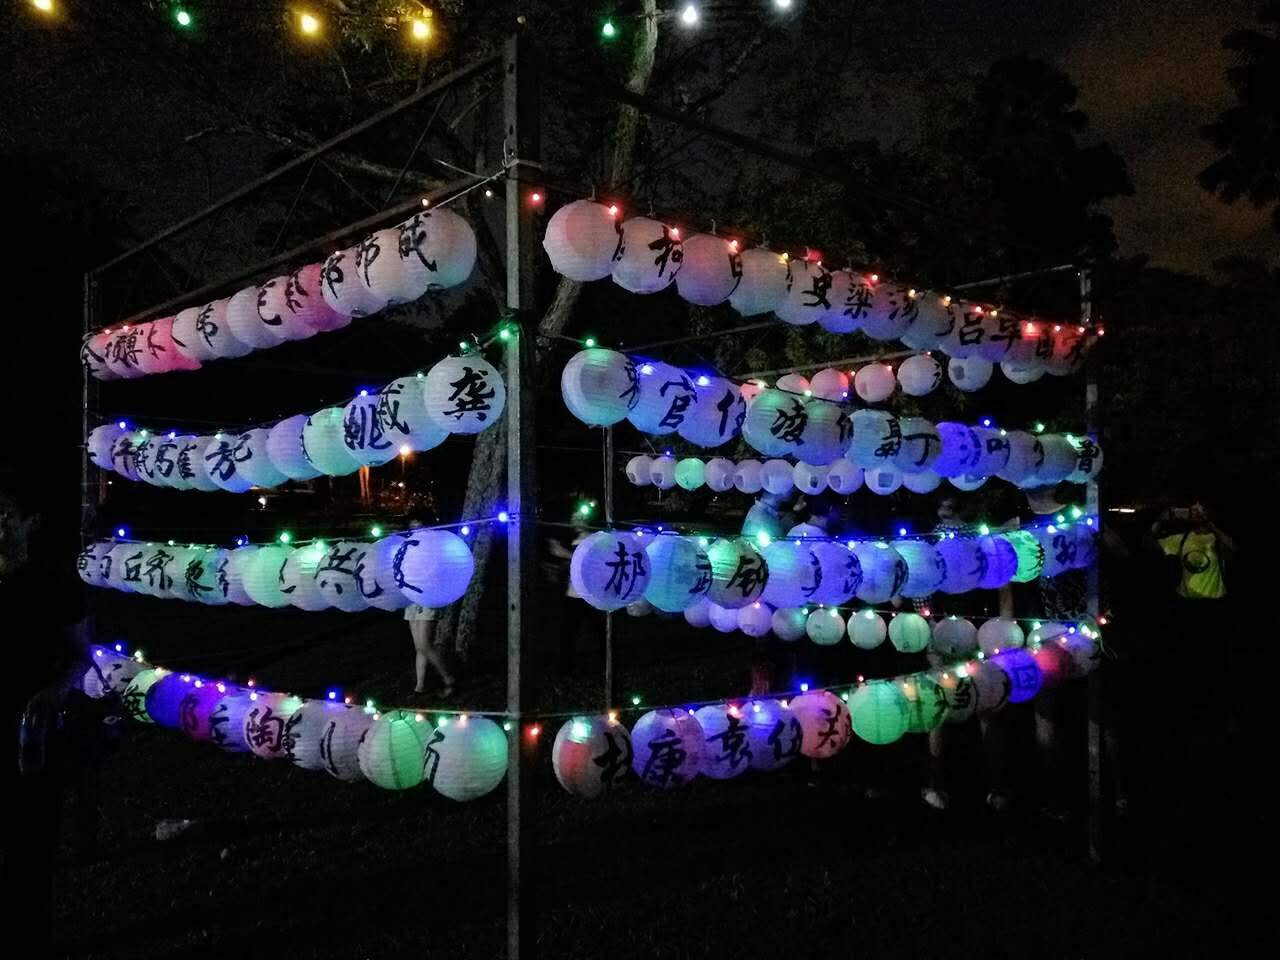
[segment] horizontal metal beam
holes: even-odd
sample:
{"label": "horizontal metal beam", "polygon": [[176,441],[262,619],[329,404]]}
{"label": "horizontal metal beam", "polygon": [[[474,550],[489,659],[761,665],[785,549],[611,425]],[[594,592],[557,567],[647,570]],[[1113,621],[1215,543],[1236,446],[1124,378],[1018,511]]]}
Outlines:
{"label": "horizontal metal beam", "polygon": [[782,375],[810,370],[817,370],[829,367],[839,367],[851,364],[906,358],[914,355],[919,351],[907,350],[901,350],[877,355],[866,355],[825,360],[820,362],[804,364],[790,367],[741,373],[734,373],[734,377],[744,380],[748,380],[755,377]]}
{"label": "horizontal metal beam", "polygon": [[1026,271],[1007,275],[950,285],[949,289],[961,290],[994,285],[1025,279],[1029,279],[1061,272],[1080,270],[1080,265],[1075,263],[1068,263],[1055,266]]}

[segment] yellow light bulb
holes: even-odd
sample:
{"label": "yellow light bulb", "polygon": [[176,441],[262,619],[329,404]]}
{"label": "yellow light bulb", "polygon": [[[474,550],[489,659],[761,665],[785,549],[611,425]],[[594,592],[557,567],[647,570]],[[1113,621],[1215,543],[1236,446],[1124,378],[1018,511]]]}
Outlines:
{"label": "yellow light bulb", "polygon": [[40,11],[44,13],[52,13],[54,8],[53,0],[32,0],[33,6]]}
{"label": "yellow light bulb", "polygon": [[431,32],[430,23],[424,19],[414,19],[412,22],[411,31],[413,38],[420,41],[424,41],[430,38]]}
{"label": "yellow light bulb", "polygon": [[304,12],[299,15],[299,26],[303,33],[313,35],[319,32],[320,28],[320,22],[314,15]]}

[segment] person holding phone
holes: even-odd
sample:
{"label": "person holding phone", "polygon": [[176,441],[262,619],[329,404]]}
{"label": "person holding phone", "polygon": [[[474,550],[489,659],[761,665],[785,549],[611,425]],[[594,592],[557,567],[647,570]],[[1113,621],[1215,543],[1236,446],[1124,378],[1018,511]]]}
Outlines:
{"label": "person holding phone", "polygon": [[[1226,586],[1223,574],[1223,555],[1234,552],[1234,541],[1212,522],[1203,504],[1195,502],[1188,508],[1175,508],[1167,511],[1156,520],[1151,529],[1151,535],[1164,556],[1177,559],[1178,580],[1176,591],[1177,596],[1187,601],[1217,601],[1226,598]],[[1181,523],[1183,530],[1170,532],[1172,522]]]}

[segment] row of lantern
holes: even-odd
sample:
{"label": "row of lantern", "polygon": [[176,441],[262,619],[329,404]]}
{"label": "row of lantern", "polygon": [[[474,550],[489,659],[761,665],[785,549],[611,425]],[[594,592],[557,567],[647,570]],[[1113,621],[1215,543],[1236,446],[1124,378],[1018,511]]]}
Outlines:
{"label": "row of lantern", "polygon": [[1099,647],[1094,633],[1046,624],[1028,644],[952,666],[939,666],[892,679],[863,681],[839,695],[829,690],[806,691],[790,699],[746,698],[739,702],[709,704],[696,709],[664,708],[645,713],[629,732],[614,716],[579,716],[566,721],[556,736],[551,759],[558,780],[568,793],[587,798],[598,797],[620,784],[632,773],[646,786],[663,789],[686,785],[700,775],[723,781],[751,771],[776,772],[798,756],[824,760],[841,752],[855,735],[869,744],[891,744],[906,734],[924,732],[1032,699],[1039,691],[1088,674],[1096,667]]}
{"label": "row of lantern", "polygon": [[1016,370],[1038,361],[1049,373],[1070,373],[1081,365],[1088,335],[1084,327],[1029,321],[1007,313],[846,270],[828,270],[819,261],[795,259],[764,248],[740,250],[738,242],[705,233],[683,237],[679,229],[645,216],[621,220],[617,208],[582,199],[562,206],[549,220],[543,243],[554,270],[572,280],[587,281],[609,278],[631,293],[652,294],[672,286],[689,303],[708,306],[726,302],[746,317],[772,312],[785,323],[796,325],[818,324],[833,334],[860,332],[877,341],[899,340],[913,349],[939,350],[955,358],[978,357],[992,363],[1008,361]]}
{"label": "row of lantern", "polygon": [[275,487],[288,481],[353,474],[363,466],[380,465],[407,451],[422,452],[440,445],[450,433],[476,434],[498,422],[505,405],[505,385],[498,371],[481,357],[466,356],[441,359],[427,374],[396,379],[378,391],[364,391],[343,406],[328,407],[312,414],[290,416],[273,425],[202,436],[132,430],[123,422],[102,423],[88,437],[88,456],[101,469],[109,469],[131,480],[174,489],[243,492],[252,487]]}
{"label": "row of lantern", "polygon": [[294,547],[284,544],[224,548],[213,546],[125,541],[100,541],[88,544],[77,557],[77,571],[86,584],[165,599],[176,599],[215,605],[257,605],[274,608],[293,607],[311,611],[335,608],[353,613],[370,608],[392,611],[414,604],[436,608],[453,602],[463,595],[474,573],[474,561],[467,542],[449,530],[421,529],[388,536],[373,542],[341,540],[328,544],[317,542]]}
{"label": "row of lantern", "polygon": [[788,609],[813,605],[838,606],[856,598],[866,604],[884,603],[894,597],[925,598],[937,592],[956,594],[1058,575],[1068,570],[1088,568],[1096,561],[1098,536],[1092,516],[1079,523],[1052,524],[975,536],[942,535],[935,543],[921,537],[888,541],[819,539],[799,536],[772,541],[727,537],[711,541],[703,537],[614,530],[595,532],[576,546],[570,565],[571,584],[579,597],[600,610],[618,610],[642,599],[668,613],[684,612],[702,602],[733,611],[752,606],[753,628],[762,634],[772,627],[767,606]]}
{"label": "row of lantern", "polygon": [[483,716],[440,717],[434,724],[422,714],[401,710],[381,712],[332,700],[309,699],[166,670],[97,646],[93,652],[81,685],[88,696],[120,695],[127,715],[135,720],[180,730],[195,741],[212,743],[230,752],[247,752],[264,759],[286,759],[304,769],[325,771],[343,782],[366,780],[382,788],[400,790],[426,783],[443,796],[464,802],[488,794],[503,780],[507,766],[508,736],[496,722]]}
{"label": "row of lantern", "polygon": [[398,225],[375,232],[352,247],[335,252],[324,261],[243,289],[234,295],[157,320],[100,331],[84,339],[79,356],[87,373],[100,379],[132,378],[178,370],[194,370],[210,360],[231,358],[347,326],[353,318],[368,316],[394,305],[415,301],[427,292],[448,289],[466,281],[474,266],[477,242],[469,224],[452,210],[424,210]]}
{"label": "row of lantern", "polygon": [[[878,361],[865,364],[847,373],[834,368],[825,368],[808,377],[795,373],[780,376],[775,385],[777,389],[833,401],[849,400],[851,393],[863,402],[871,404],[886,401],[897,388],[908,396],[919,397],[931,394],[943,381],[943,365],[930,353],[919,353],[903,359],[896,369],[889,363]],[[988,384],[996,365],[979,357],[966,358],[951,358],[946,361],[946,377],[958,389],[964,392],[975,392]],[[1045,372],[1041,365],[1011,366],[1007,360],[997,365],[1012,383],[1025,384],[1039,379]]]}

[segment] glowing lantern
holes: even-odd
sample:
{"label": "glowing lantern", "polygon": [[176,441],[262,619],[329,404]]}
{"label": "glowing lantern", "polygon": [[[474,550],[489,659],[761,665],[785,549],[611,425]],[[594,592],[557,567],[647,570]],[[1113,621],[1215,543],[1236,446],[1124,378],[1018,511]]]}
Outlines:
{"label": "glowing lantern", "polygon": [[1045,370],[1052,376],[1065,376],[1078,370],[1084,362],[1086,344],[1084,332],[1076,326],[1064,325],[1053,334],[1053,352],[1044,362]]}
{"label": "glowing lantern", "polygon": [[867,604],[884,603],[894,596],[899,594],[907,576],[907,564],[898,552],[884,542],[856,542],[851,549],[859,561],[862,577],[855,596]]}
{"label": "glowing lantern", "polygon": [[636,366],[634,361],[625,354],[601,348],[589,348],[574,355],[565,366],[561,378],[561,391],[565,404],[573,415],[582,422],[594,426],[607,426],[620,422],[633,410],[639,399]]}
{"label": "glowing lantern", "polygon": [[136,673],[127,683],[121,697],[125,714],[134,720],[145,723],[154,723],[147,711],[147,695],[152,686],[170,673],[163,668],[144,668]]}
{"label": "glowing lantern", "polygon": [[826,689],[801,694],[790,701],[789,706],[795,718],[800,724],[802,735],[801,752],[804,756],[821,759],[833,756],[846,746],[852,734],[849,712],[844,702]]}
{"label": "glowing lantern", "polygon": [[282,693],[262,692],[250,696],[251,704],[245,715],[244,726],[244,740],[253,754],[265,759],[279,759],[287,756],[285,731],[287,722],[302,705],[302,699]]}
{"label": "glowing lantern", "polygon": [[318,263],[304,266],[290,276],[285,293],[286,306],[293,312],[295,321],[320,332],[336,330],[349,325],[352,317],[333,309],[323,297],[324,279],[324,265]]}
{"label": "glowing lantern", "polygon": [[497,370],[479,356],[448,357],[435,364],[427,374],[423,388],[423,396],[428,417],[437,427],[454,433],[475,434],[493,425],[501,415],[505,405],[505,385]]}
{"label": "glowing lantern", "polygon": [[769,633],[772,623],[772,608],[758,600],[741,608],[737,611],[738,629],[747,635],[753,637],[761,637]]}
{"label": "glowing lantern", "polygon": [[811,382],[801,374],[793,372],[780,377],[775,385],[778,390],[794,394],[804,394],[811,391]]}
{"label": "glowing lantern", "polygon": [[929,354],[917,354],[902,361],[897,372],[897,379],[904,393],[910,396],[924,396],[933,392],[941,382],[942,370],[938,362]]}
{"label": "glowing lantern", "polygon": [[109,580],[110,562],[109,557],[113,544],[109,542],[98,541],[87,544],[77,556],[76,565],[78,575],[87,584],[94,586],[107,586]]}
{"label": "glowing lantern", "polygon": [[894,743],[908,731],[910,716],[908,700],[896,682],[877,680],[860,685],[854,691],[849,701],[852,729],[860,738],[869,743],[880,745]]}
{"label": "glowing lantern", "polygon": [[694,380],[696,400],[684,410],[683,419],[678,428],[679,434],[685,439],[699,446],[711,448],[719,446],[736,436],[740,431],[745,420],[747,406],[737,385],[721,377],[698,376]]}
{"label": "glowing lantern", "polygon": [[858,318],[863,332],[873,340],[884,341],[900,338],[913,325],[918,315],[918,306],[916,300],[910,296],[908,289],[888,282],[877,282],[868,277],[864,282],[870,289],[863,289],[857,284],[851,292],[851,297],[865,301],[869,292],[869,302],[866,306],[864,315]]}
{"label": "glowing lantern", "polygon": [[468,222],[452,210],[443,207],[429,211],[421,211],[400,224],[399,251],[405,275],[405,289],[408,300],[415,300],[426,292],[452,288],[465,282],[471,274],[476,260],[476,240],[474,232]]}
{"label": "glowing lantern", "polygon": [[945,657],[966,656],[978,648],[977,629],[970,620],[953,616],[941,620],[934,626],[931,642],[931,649]]}
{"label": "glowing lantern", "polygon": [[735,632],[738,628],[738,613],[736,609],[723,608],[713,602],[708,605],[708,613],[710,625],[719,632],[726,633]]}
{"label": "glowing lantern", "polygon": [[575,549],[570,568],[571,582],[577,594],[597,609],[609,611],[621,608],[644,595],[650,579],[650,568],[643,543],[634,535],[619,531],[599,531],[586,538]]}
{"label": "glowing lantern", "polygon": [[698,628],[704,628],[710,625],[710,611],[711,605],[705,594],[683,610],[683,617],[689,625]]}
{"label": "glowing lantern", "polygon": [[643,598],[642,598],[627,605],[625,609],[628,615],[634,617],[643,617],[653,613],[654,609],[653,605]]}
{"label": "glowing lantern", "polygon": [[1028,384],[1040,379],[1044,374],[1044,367],[1038,363],[1022,363],[1006,360],[1000,363],[1000,368],[1005,377],[1012,383],[1023,385]]}
{"label": "glowing lantern", "polygon": [[1074,468],[1066,479],[1072,483],[1082,484],[1096,478],[1101,469],[1103,461],[1103,451],[1099,444],[1090,437],[1075,437],[1068,435],[1067,439],[1074,449],[1076,459]]}
{"label": "glowing lantern", "polygon": [[792,259],[788,261],[787,296],[774,310],[780,320],[792,325],[805,325],[814,323],[823,318],[832,310],[831,291],[832,275],[818,263],[806,260]]}
{"label": "glowing lantern", "polygon": [[[252,344],[243,341],[236,337],[227,316],[229,304],[229,299],[222,299],[202,306],[194,320],[194,337],[202,339],[215,359],[226,359],[244,356],[254,349]],[[178,320],[175,318],[174,336],[178,338]]]}
{"label": "glowing lantern", "polygon": [[[348,714],[361,713],[360,709],[343,703],[324,700],[307,700],[286,720],[284,742],[286,755],[298,767],[309,770],[323,770],[322,745],[336,734],[342,719]],[[358,765],[358,746],[355,759]]]}
{"label": "glowing lantern", "polygon": [[648,485],[651,481],[651,471],[653,459],[645,455],[635,455],[627,463],[625,469],[626,476],[631,483],[638,486]]}
{"label": "glowing lantern", "polygon": [[719,304],[728,299],[737,287],[741,277],[741,256],[730,242],[710,234],[694,234],[684,241],[682,247],[683,261],[676,279],[679,295],[688,302],[705,306]]}
{"label": "glowing lantern", "polygon": [[977,705],[976,689],[972,678],[968,676],[967,668],[961,667],[953,671],[936,672],[928,674],[935,680],[942,694],[946,706],[945,721],[949,723],[961,723],[972,717]]}
{"label": "glowing lantern", "polygon": [[99,699],[110,693],[123,693],[136,675],[148,666],[132,658],[117,654],[102,647],[93,647],[90,665],[83,676],[81,688],[86,695],[93,699]]}
{"label": "glowing lantern", "polygon": [[676,460],[668,455],[652,459],[650,467],[650,481],[652,485],[661,490],[671,489],[675,484]]}
{"label": "glowing lantern", "polygon": [[1070,654],[1071,676],[1075,678],[1081,678],[1093,672],[1097,667],[1101,658],[1101,648],[1097,639],[1097,634],[1090,628],[1082,626],[1076,628],[1068,628],[1066,636],[1061,638],[1058,644]]}
{"label": "glowing lantern", "polygon": [[631,732],[633,753],[632,768],[643,783],[651,787],[666,789],[685,784],[693,780],[699,773],[705,750],[703,733],[695,718],[690,717],[686,711],[663,709],[644,714],[636,723]]}
{"label": "glowing lantern", "polygon": [[381,397],[367,394],[351,399],[342,410],[343,440],[346,452],[361,465],[373,466],[388,463],[398,455],[401,444],[384,429],[384,422],[379,413]]}
{"label": "glowing lantern", "polygon": [[864,477],[863,469],[855,464],[845,456],[837,459],[831,463],[827,470],[826,477],[827,485],[833,492],[843,495],[851,494],[862,486]]}
{"label": "glowing lantern", "polygon": [[313,612],[325,609],[330,605],[320,590],[318,576],[320,567],[326,556],[327,549],[324,544],[318,542],[298,547],[290,551],[280,571],[281,593],[293,607]]}
{"label": "glowing lantern", "polygon": [[849,377],[844,372],[831,368],[827,368],[816,373],[810,382],[810,390],[815,398],[838,402],[847,399],[850,385]]}
{"label": "glowing lantern", "polygon": [[1026,640],[1020,625],[1012,618],[996,617],[986,621],[978,628],[977,639],[979,647],[985,655],[990,656],[1004,651],[1023,647]]}
{"label": "glowing lantern", "polygon": [[151,374],[179,370],[196,370],[201,366],[198,362],[191,360],[178,351],[173,341],[173,333],[174,317],[166,317],[157,320],[148,325],[148,329],[139,358],[139,364],[144,373]]}
{"label": "glowing lantern", "polygon": [[367,253],[364,243],[332,253],[324,262],[322,270],[321,294],[326,304],[336,313],[352,318],[369,316],[385,308],[388,303],[369,287],[367,275]]}
{"label": "glowing lantern", "polygon": [[125,429],[115,422],[101,424],[92,430],[87,438],[86,445],[89,459],[100,469],[114,471],[113,455],[116,443],[126,433]]}
{"label": "glowing lantern", "polygon": [[281,592],[283,584],[282,572],[290,553],[290,548],[274,545],[268,545],[253,549],[253,553],[246,553],[242,568],[242,582],[246,593],[256,604],[274,608],[281,608],[289,605],[289,598]]}
{"label": "glowing lantern", "polygon": [[798,462],[793,469],[793,480],[796,488],[807,494],[818,494],[827,488],[827,478],[828,468],[824,466],[817,466],[802,462]]}
{"label": "glowing lantern", "polygon": [[908,710],[907,732],[927,732],[940,726],[946,717],[947,707],[945,693],[935,679],[927,673],[918,673],[905,678],[900,687],[907,702]]}
{"label": "glowing lantern", "polygon": [[779,459],[765,461],[761,470],[761,482],[764,489],[769,493],[776,495],[784,495],[790,492],[794,486],[794,471],[792,466],[789,462]]}
{"label": "glowing lantern", "polygon": [[811,641],[820,646],[831,646],[837,644],[845,635],[845,620],[836,609],[829,608],[819,608],[811,611],[806,619],[805,630],[806,634]]}
{"label": "glowing lantern", "polygon": [[977,589],[987,571],[986,558],[979,539],[972,537],[949,537],[940,540],[935,547],[943,562],[945,573],[939,588],[942,592],[952,594],[964,593]]}
{"label": "glowing lantern", "polygon": [[566,791],[576,796],[592,799],[610,792],[631,771],[632,747],[630,732],[616,720],[604,717],[573,717],[565,722],[557,734],[552,751],[552,764],[557,780]]}
{"label": "glowing lantern", "polygon": [[591,200],[577,200],[560,207],[549,220],[543,240],[543,244],[555,272],[572,280],[583,282],[602,279],[610,274],[615,246],[619,238],[619,230],[615,215],[608,207]]}
{"label": "glowing lantern", "polygon": [[1043,552],[1044,562],[1040,575],[1047,578],[1055,577],[1077,566],[1077,541],[1074,532],[1069,525],[1048,524],[1034,529],[1033,533]]}
{"label": "glowing lantern", "polygon": [[361,280],[372,296],[373,302],[387,306],[409,302],[418,298],[423,291],[410,284],[405,260],[400,255],[399,243],[401,232],[398,226],[377,231],[363,240],[358,249],[361,260]]}
{"label": "glowing lantern", "polygon": [[143,376],[142,359],[143,346],[148,328],[147,323],[138,325],[129,325],[116,329],[108,338],[105,345],[105,363],[113,378],[133,379]]}
{"label": "glowing lantern", "polygon": [[1030,481],[1042,454],[1039,440],[1035,435],[1024,431],[1009,431],[1005,438],[1009,444],[1009,453],[1004,467],[996,472],[998,477],[1021,487]]}
{"label": "glowing lantern", "polygon": [[753,770],[772,772],[780,769],[800,754],[803,737],[803,729],[790,708],[775,699],[756,700],[741,709],[747,721],[748,747],[750,751],[750,764]]}
{"label": "glowing lantern", "polygon": [[674,282],[682,267],[683,252],[678,230],[646,217],[634,217],[622,222],[620,237],[613,252],[611,270],[614,283],[633,293],[646,294],[657,292]]}
{"label": "glowing lantern", "polygon": [[983,556],[984,572],[978,583],[978,589],[996,589],[1010,582],[1017,571],[1018,557],[1013,545],[1007,540],[998,536],[985,535],[977,539]]}
{"label": "glowing lantern", "polygon": [[947,370],[949,379],[959,389],[966,392],[973,392],[985,386],[990,380],[993,368],[992,362],[976,356],[961,358],[953,358],[949,361]]}
{"label": "glowing lantern", "polygon": [[982,446],[977,435],[973,429],[963,424],[946,421],[937,423],[937,430],[942,440],[942,451],[932,466],[932,470],[940,476],[949,478],[974,473],[982,455]]}
{"label": "glowing lantern", "polygon": [[367,594],[378,586],[372,577],[371,562],[371,544],[354,541],[340,541],[318,550],[320,556],[312,578],[321,603],[326,607],[333,607],[349,612],[355,612],[366,609],[371,605]]}
{"label": "glowing lantern", "polygon": [[925,494],[936,490],[942,481],[941,477],[933,471],[924,471],[913,473],[903,473],[902,486],[914,493]]}
{"label": "glowing lantern", "polygon": [[716,492],[725,492],[734,487],[735,464],[728,459],[717,457],[706,462],[704,473],[705,483],[710,489]]}
{"label": "glowing lantern", "polygon": [[1040,458],[1031,475],[1031,483],[1038,486],[1051,486],[1067,479],[1076,469],[1077,458],[1075,446],[1063,435],[1046,433],[1039,436],[1040,450]]}
{"label": "glowing lantern", "polygon": [[176,729],[180,726],[181,719],[180,715],[182,700],[191,687],[192,677],[168,672],[148,687],[145,696],[145,709],[152,722],[160,726]]}
{"label": "glowing lantern", "polygon": [[888,637],[895,649],[902,653],[919,653],[928,648],[932,632],[928,621],[922,615],[912,612],[898,614],[891,619],[888,626]]}
{"label": "glowing lantern", "polygon": [[174,591],[179,599],[216,605],[228,604],[229,584],[225,584],[225,572],[230,552],[219,548],[192,547],[187,553],[184,564],[175,582]]}
{"label": "glowing lantern", "polygon": [[705,464],[699,458],[691,457],[678,461],[675,472],[676,483],[683,489],[691,491],[699,488],[703,485],[705,478]]}
{"label": "glowing lantern", "polygon": [[259,287],[251,286],[240,290],[227,301],[226,314],[226,322],[235,338],[255,349],[272,348],[285,340],[281,326],[265,323],[259,312]]}
{"label": "glowing lantern", "polygon": [[704,736],[703,759],[701,769],[702,774],[717,780],[729,779],[746,772],[751,766],[751,750],[748,737],[750,723],[738,706],[721,704],[709,704],[697,710],[694,715]]}
{"label": "glowing lantern", "polygon": [[860,399],[868,403],[876,403],[884,401],[892,395],[896,382],[892,368],[888,364],[870,363],[858,369],[854,378],[854,388]]}
{"label": "glowing lantern", "polygon": [[1100,538],[1100,534],[1096,524],[1078,523],[1072,525],[1071,529],[1075,536],[1075,559],[1074,568],[1079,569],[1087,569],[1093,566],[1097,561]]}
{"label": "glowing lantern", "polygon": [[687,372],[660,361],[646,361],[637,366],[638,397],[627,416],[631,423],[642,432],[661,435],[673,432],[682,426],[698,398],[693,379]]}
{"label": "glowing lantern", "polygon": [[111,334],[104,330],[85,337],[82,341],[79,355],[81,364],[86,374],[102,380],[118,379],[118,375],[111,370],[109,364]]}
{"label": "glowing lantern", "polygon": [[903,479],[903,473],[891,464],[867,469],[864,474],[864,478],[866,489],[877,495],[886,496],[895,492],[901,487]]}
{"label": "glowing lantern", "polygon": [[897,453],[893,460],[893,464],[904,473],[918,473],[930,470],[941,454],[942,440],[938,430],[930,421],[917,417],[908,417],[900,419],[901,442]]}
{"label": "glowing lantern", "polygon": [[364,735],[357,747],[357,761],[361,774],[372,783],[385,789],[406,789],[420,785],[424,778],[424,753],[433,729],[429,723],[417,720],[414,714],[400,709],[377,717]]}
{"label": "glowing lantern", "polygon": [[201,455],[201,467],[210,480],[220,489],[235,493],[244,492],[254,484],[238,470],[239,463],[249,458],[252,454],[247,448],[249,435],[221,434],[211,439]]}
{"label": "glowing lantern", "polygon": [[834,334],[848,334],[854,332],[858,326],[857,314],[859,309],[856,303],[850,305],[850,295],[861,278],[846,270],[831,271],[829,289],[825,295],[831,306],[818,319],[818,323],[828,332]]}
{"label": "glowing lantern", "polygon": [[777,253],[761,248],[753,248],[741,254],[741,279],[728,300],[735,311],[744,316],[752,316],[773,311],[785,302],[788,292],[788,274],[787,261]]}
{"label": "glowing lantern", "polygon": [[1011,450],[1010,442],[1007,436],[1002,434],[1000,430],[990,427],[976,426],[972,428],[978,438],[981,452],[977,463],[972,472],[973,474],[984,477],[995,476],[1007,466]]}
{"label": "glowing lantern", "polygon": [[125,431],[120,433],[113,442],[110,457],[111,469],[128,479],[137,482],[139,478],[137,451],[137,443],[144,437],[138,432]]}
{"label": "glowing lantern", "polygon": [[225,690],[209,716],[210,741],[222,749],[232,752],[249,752],[249,746],[244,738],[244,724],[248,711],[254,702],[250,697],[250,691],[226,685]]}
{"label": "glowing lantern", "polygon": [[708,591],[709,600],[725,608],[736,609],[760,599],[768,578],[768,570],[764,560],[751,544],[744,540],[723,538],[715,541],[707,551],[712,567],[712,579]]}
{"label": "glowing lantern", "polygon": [[446,606],[460,598],[465,592],[474,573],[474,560],[466,541],[449,530],[413,530],[404,537],[394,556],[394,581],[405,598],[413,603],[433,608]]}
{"label": "glowing lantern", "polygon": [[846,544],[831,541],[813,540],[805,545],[817,562],[819,576],[809,576],[813,586],[806,588],[806,600],[811,603],[834,605],[844,604],[853,597],[860,586],[862,574],[858,558]]}
{"label": "glowing lantern", "polygon": [[857,409],[851,416],[853,432],[852,443],[847,455],[849,460],[866,470],[891,464],[900,450],[902,437],[901,428],[898,419],[883,410]]}
{"label": "glowing lantern", "polygon": [[734,487],[740,492],[750,494],[758,493],[763,487],[763,464],[755,460],[745,460],[738,463],[734,471]]}
{"label": "glowing lantern", "polygon": [[852,440],[852,423],[848,414],[837,403],[821,400],[811,400],[806,406],[807,420],[801,440],[792,451],[798,460],[813,465],[828,465],[846,453]]}
{"label": "glowing lantern", "polygon": [[[344,476],[355,472],[362,466],[346,449],[342,407],[328,407],[310,415],[305,422],[301,432],[301,442],[305,458],[321,473],[331,476]],[[285,473],[283,464],[275,462],[276,467]]]}
{"label": "glowing lantern", "polygon": [[360,748],[375,721],[372,709],[352,709],[332,715],[332,724],[324,729],[319,748],[321,768],[337,778],[347,782],[353,782],[364,778],[359,755]]}
{"label": "glowing lantern", "polygon": [[780,639],[787,642],[794,642],[806,636],[806,627],[808,612],[802,608],[781,608],[773,611],[771,618],[771,631]]}
{"label": "glowing lantern", "polygon": [[976,710],[980,713],[990,713],[1000,710],[1008,703],[1011,690],[1011,680],[1009,674],[989,658],[971,662],[968,666],[968,671],[973,681]]}
{"label": "glowing lantern", "polygon": [[883,619],[873,610],[867,609],[852,615],[849,619],[847,628],[850,639],[854,646],[863,650],[871,650],[880,647],[886,638],[887,634],[887,627]]}
{"label": "glowing lantern", "polygon": [[1070,653],[1059,643],[1046,643],[1042,645],[1036,644],[1034,648],[1027,651],[1034,659],[1041,672],[1042,678],[1042,687],[1050,689],[1056,687],[1070,678],[1072,669]]}
{"label": "glowing lantern", "polygon": [[683,611],[705,596],[710,583],[712,564],[696,538],[673,536],[657,536],[645,548],[650,573],[647,585],[644,589],[644,597],[658,609],[673,613]]}
{"label": "glowing lantern", "polygon": [[946,562],[936,547],[923,540],[908,539],[892,541],[892,545],[906,564],[907,574],[899,590],[901,596],[909,598],[925,598],[940,589],[946,576]]}
{"label": "glowing lantern", "polygon": [[198,742],[209,742],[213,740],[214,730],[212,725],[213,715],[223,695],[217,684],[207,680],[195,679],[187,688],[179,707],[179,729],[191,739]]}
{"label": "glowing lantern", "polygon": [[244,606],[254,605],[256,601],[249,595],[246,585],[246,575],[256,557],[259,547],[245,546],[237,549],[226,551],[225,557],[221,554],[217,555],[213,561],[218,571],[217,575],[219,584],[229,602]]}
{"label": "glowing lantern", "polygon": [[1012,546],[1016,555],[1016,567],[1012,578],[1013,582],[1028,582],[1040,576],[1045,564],[1045,552],[1036,536],[1031,532],[1023,530],[1010,530],[998,535]]}
{"label": "glowing lantern", "polygon": [[775,457],[794,452],[803,440],[808,421],[808,410],[804,398],[781,390],[770,389],[764,391],[748,406],[742,428],[743,438],[755,449],[766,456]]}
{"label": "glowing lantern", "polygon": [[306,322],[305,306],[299,296],[293,277],[286,275],[269,280],[257,288],[256,310],[261,323],[275,330],[284,340],[295,341],[305,339],[315,335],[320,329]]}

